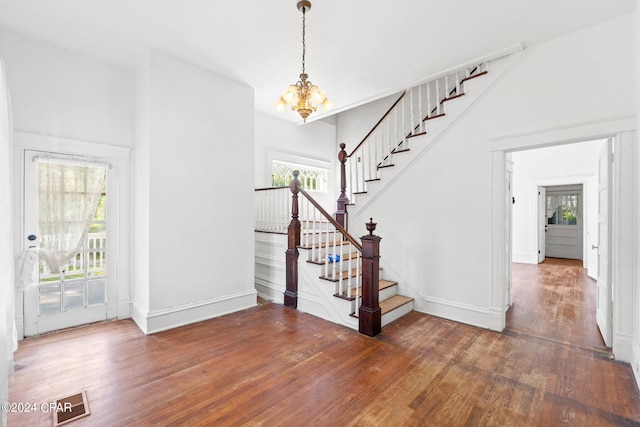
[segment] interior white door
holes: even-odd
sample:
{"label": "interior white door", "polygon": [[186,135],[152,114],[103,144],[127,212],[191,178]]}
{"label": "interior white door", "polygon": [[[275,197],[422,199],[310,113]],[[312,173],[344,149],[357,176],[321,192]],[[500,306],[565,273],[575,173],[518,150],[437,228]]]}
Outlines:
{"label": "interior white door", "polygon": [[598,204],[599,180],[598,176],[596,175],[588,179],[587,184],[587,198],[586,202],[587,220],[587,243],[586,247],[587,259],[587,273],[592,279],[597,280],[598,276]]}
{"label": "interior white door", "polygon": [[610,211],[612,195],[610,188],[612,181],[612,140],[607,140],[599,155],[598,212],[598,268],[597,291],[597,323],[606,346],[611,347],[613,332],[613,307],[610,265],[611,261],[610,250],[611,246],[610,225]]}
{"label": "interior white door", "polygon": [[546,206],[546,191],[545,187],[538,186],[538,263],[543,262],[546,256],[545,252],[546,238],[547,225]]}
{"label": "interior white door", "polygon": [[[89,233],[79,254],[69,262],[62,272],[49,272],[44,263],[40,259],[38,285],[24,291],[24,336],[31,336],[51,331],[107,319],[108,307],[115,305],[116,292],[108,287],[106,232],[107,221],[106,192],[102,195],[102,213],[94,217]],[[51,237],[39,235],[39,194],[38,171],[40,165],[39,158],[46,158],[46,154],[27,150],[25,157],[25,193],[24,202],[25,222],[24,249],[38,247],[40,241]],[[92,167],[106,167],[93,164],[87,164]],[[49,163],[58,161],[47,159]]]}
{"label": "interior white door", "polygon": [[512,267],[511,263],[512,257],[512,234],[513,212],[513,206],[515,203],[515,199],[513,195],[513,164],[509,158],[507,162],[506,173],[505,179],[506,177],[508,192],[508,196],[505,202],[507,207],[508,215],[505,225],[506,247],[506,254],[507,252],[509,262],[507,264],[506,278],[508,286],[507,287],[507,295],[504,297],[507,304],[507,308],[511,306],[513,302],[512,285]]}

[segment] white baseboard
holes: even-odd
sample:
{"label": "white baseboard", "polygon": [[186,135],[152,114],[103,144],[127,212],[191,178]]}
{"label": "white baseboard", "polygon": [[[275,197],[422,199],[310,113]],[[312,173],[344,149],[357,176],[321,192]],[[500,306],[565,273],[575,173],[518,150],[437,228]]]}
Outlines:
{"label": "white baseboard", "polygon": [[504,329],[503,325],[504,313],[499,310],[493,310],[489,308],[475,306],[448,300],[443,300],[436,298],[423,298],[414,299],[414,309],[423,313],[475,326],[500,332]]}
{"label": "white baseboard", "polygon": [[269,277],[256,274],[254,280],[255,287],[258,294],[262,298],[282,304],[284,304],[284,290],[283,283],[279,282],[275,282]]}
{"label": "white baseboard", "polygon": [[131,317],[136,324],[142,332],[146,334],[148,333],[146,311],[141,309],[137,306],[135,302],[131,302]]}
{"label": "white baseboard", "polygon": [[616,360],[624,362],[631,364],[633,360],[634,356],[633,341],[633,337],[634,336],[620,333],[614,333],[613,352]]}
{"label": "white baseboard", "polygon": [[16,324],[17,338],[18,342],[24,339],[24,316],[22,315],[18,315],[20,316],[16,316],[15,322]]}
{"label": "white baseboard", "polygon": [[633,345],[633,359],[631,363],[632,368],[638,389],[639,391],[640,389],[640,345]]}
{"label": "white baseboard", "polygon": [[253,290],[225,296],[167,308],[159,310],[153,310],[147,313],[143,313],[137,308],[135,304],[132,304],[132,316],[134,321],[145,334],[151,334],[224,315],[256,306],[256,299],[257,291]]}
{"label": "white baseboard", "polygon": [[131,311],[132,313],[132,304],[130,300],[124,300],[118,302],[117,311],[117,318],[120,319],[131,318],[132,316]]}
{"label": "white baseboard", "polygon": [[518,263],[533,264],[538,264],[538,255],[536,254],[518,254],[514,253],[512,256],[512,262]]}

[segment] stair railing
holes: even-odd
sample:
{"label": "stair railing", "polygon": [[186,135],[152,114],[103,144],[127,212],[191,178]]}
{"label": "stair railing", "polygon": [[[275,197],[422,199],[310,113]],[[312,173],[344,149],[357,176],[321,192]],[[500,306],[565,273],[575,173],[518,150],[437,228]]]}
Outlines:
{"label": "stair railing", "polygon": [[[372,336],[380,332],[381,316],[378,298],[379,290],[379,237],[371,235],[375,228],[374,224],[369,236],[364,236],[362,245],[308,193],[301,186],[298,171],[294,171],[290,187],[292,195],[291,220],[288,229],[288,247],[286,253],[286,280],[285,305],[296,308],[298,292],[298,266],[299,248],[307,249],[309,254],[306,262],[322,265],[322,279],[334,282],[334,296],[352,301],[350,314],[359,318],[359,328],[362,333]],[[363,256],[363,243],[365,251]]]}
{"label": "stair railing", "polygon": [[255,231],[283,234],[287,234],[287,229],[291,218],[290,203],[290,191],[289,187],[268,187],[255,189],[255,204],[256,208]]}
{"label": "stair railing", "polygon": [[393,166],[393,158],[396,154],[410,149],[412,137],[427,134],[427,121],[444,115],[443,104],[464,94],[464,83],[468,80],[487,73],[487,63],[478,63],[434,78],[404,91],[392,106],[382,117],[350,154],[346,155],[345,159],[349,186],[349,194],[352,195],[366,192],[366,183],[380,179],[380,170],[386,167]]}

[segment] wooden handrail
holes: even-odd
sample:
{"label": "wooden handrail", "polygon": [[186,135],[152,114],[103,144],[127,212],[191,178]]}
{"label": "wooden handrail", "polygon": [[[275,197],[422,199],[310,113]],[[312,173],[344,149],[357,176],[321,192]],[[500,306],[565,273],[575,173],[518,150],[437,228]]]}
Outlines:
{"label": "wooden handrail", "polygon": [[358,251],[362,252],[362,247],[360,243],[352,236],[325,210],[322,207],[317,201],[302,188],[298,187],[298,191],[306,197],[311,203],[335,228],[345,236],[350,243],[356,247]]}
{"label": "wooden handrail", "polygon": [[407,88],[388,110],[367,134],[363,139],[356,147],[347,157],[351,157],[361,146],[377,128],[392,111],[396,106],[406,95],[410,91]]}
{"label": "wooden handrail", "polygon": [[284,187],[268,187],[256,188],[253,190],[257,192],[260,191],[265,191],[276,190],[287,189],[290,187],[286,186]]}

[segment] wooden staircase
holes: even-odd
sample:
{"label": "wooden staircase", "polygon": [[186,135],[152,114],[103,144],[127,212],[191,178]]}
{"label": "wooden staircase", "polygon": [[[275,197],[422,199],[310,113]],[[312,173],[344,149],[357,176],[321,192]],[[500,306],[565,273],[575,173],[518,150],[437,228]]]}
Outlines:
{"label": "wooden staircase", "polygon": [[[287,227],[281,223],[276,228],[283,231],[287,228],[288,240],[286,255],[286,290],[284,294],[284,304],[350,327],[372,336],[380,332],[380,328],[414,310],[414,298],[400,294],[403,284],[393,277],[387,277],[379,264],[380,238],[374,235],[375,225],[372,220],[364,224],[370,233],[361,238],[362,244],[348,233],[358,233],[366,218],[375,213],[370,210],[372,200],[410,166],[414,160],[443,135],[479,100],[492,83],[492,79],[477,85],[477,92],[466,94],[471,81],[486,81],[480,78],[489,74],[487,63],[476,63],[440,75],[405,91],[350,154],[345,151],[346,145],[341,142],[339,155],[341,191],[335,216],[329,214],[302,188],[296,170],[290,186],[291,198],[290,222]],[[412,293],[412,288],[406,288],[405,293]],[[304,198],[299,205],[298,197]]]}
{"label": "wooden staircase", "polygon": [[[298,248],[302,257],[318,277],[320,286],[325,287],[328,295],[338,300],[333,303],[342,308],[338,309],[354,319],[358,318],[357,304],[362,292],[362,266],[353,266],[359,263],[360,253],[349,240],[340,239],[334,243],[334,238],[338,233],[331,229],[330,223],[324,222],[322,226],[326,231],[309,230],[301,229],[301,244]],[[398,282],[380,277],[378,281],[378,299],[381,312],[381,323],[383,327],[405,315],[413,310],[413,298],[398,295]],[[347,321],[342,323],[355,328],[357,323]],[[302,224],[311,224],[311,221],[301,221]],[[383,269],[379,267],[379,275],[383,275]],[[332,253],[337,247],[340,253]]]}

